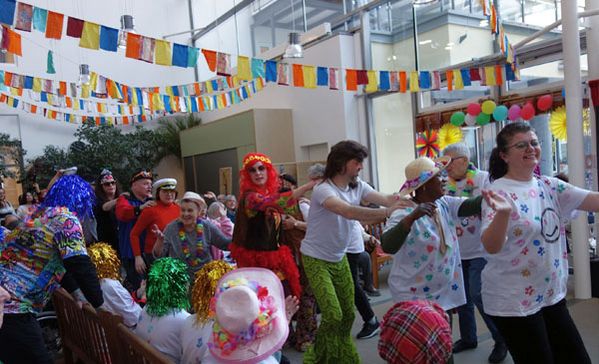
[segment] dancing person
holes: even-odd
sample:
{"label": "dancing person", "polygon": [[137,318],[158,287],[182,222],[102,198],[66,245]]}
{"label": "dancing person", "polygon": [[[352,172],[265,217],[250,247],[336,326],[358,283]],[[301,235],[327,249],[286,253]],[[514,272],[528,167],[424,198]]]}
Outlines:
{"label": "dancing person", "polygon": [[[536,176],[534,170],[540,161],[541,147],[536,134],[529,124],[524,122],[515,122],[505,126],[496,137],[496,145],[491,154],[489,171],[492,182],[490,189],[504,196],[507,202],[500,204],[487,203],[483,205],[482,213],[481,240],[488,254],[488,262],[482,274],[482,298],[485,311],[491,317],[504,338],[515,363],[592,363],[566,305],[568,266],[564,224],[574,210],[599,211],[599,193],[585,190],[552,177]],[[579,248],[587,249],[586,243]]]}
{"label": "dancing person", "polygon": [[[493,349],[487,360],[491,363],[499,363],[504,360],[507,355],[507,347],[504,340],[491,319],[484,313],[481,294],[481,273],[487,262],[485,258],[486,253],[480,239],[480,216],[463,217],[456,228],[460,252],[466,299],[466,304],[457,308],[459,322],[460,338],[454,343],[453,352],[457,353],[467,350],[476,348],[478,344],[476,321],[474,310],[475,305],[490,332],[495,344]],[[481,195],[481,190],[486,189],[490,183],[488,173],[477,168],[470,160],[470,149],[462,142],[448,145],[443,151],[443,155],[450,157],[451,161],[446,169],[447,175],[445,187],[445,193],[450,196],[473,197]]]}
{"label": "dancing person", "polygon": [[96,204],[94,208],[94,213],[97,223],[97,227],[98,241],[107,243],[113,247],[118,254],[119,249],[118,234],[118,224],[115,213],[116,204],[120,195],[120,191],[117,183],[110,170],[103,169],[96,181],[95,191],[96,197]]}
{"label": "dancing person", "polygon": [[[314,187],[307,224],[307,232],[300,249],[305,272],[322,314],[322,319],[316,334],[315,344],[309,348],[304,355],[304,363],[356,363],[360,361],[355,345],[351,337],[351,329],[354,319],[354,287],[348,261],[345,254],[351,238],[353,220],[378,221],[385,219],[393,211],[401,206],[401,201],[395,196],[381,194],[372,189],[369,185],[358,178],[364,160],[368,155],[367,148],[355,141],[347,140],[338,143],[332,147],[328,157],[324,176],[325,180]],[[359,202],[364,200],[388,207],[375,209],[362,207]],[[379,323],[374,318],[365,324],[371,332],[379,329]]]}
{"label": "dancing person", "polygon": [[20,204],[16,212],[18,219],[22,220],[28,215],[32,213],[37,209],[37,205],[34,200],[33,192],[27,192],[18,199]]}

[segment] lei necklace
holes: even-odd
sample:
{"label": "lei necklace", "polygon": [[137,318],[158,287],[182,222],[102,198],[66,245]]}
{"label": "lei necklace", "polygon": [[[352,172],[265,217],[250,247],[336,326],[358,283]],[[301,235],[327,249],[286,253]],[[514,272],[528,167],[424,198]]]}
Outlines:
{"label": "lei necklace", "polygon": [[199,265],[201,261],[201,256],[204,250],[203,231],[204,227],[202,221],[198,218],[196,226],[196,240],[195,244],[196,250],[196,258],[191,258],[191,251],[190,247],[183,224],[180,222],[179,233],[179,238],[181,242],[181,248],[185,259],[189,264],[190,266],[195,267]]}
{"label": "lei necklace", "polygon": [[[476,187],[474,181],[474,179],[478,171],[475,166],[471,163],[469,163],[466,174],[466,182],[464,187],[461,193],[461,196],[470,197],[472,193]],[[447,194],[451,196],[457,196],[457,182],[453,178],[449,177],[446,183]]]}

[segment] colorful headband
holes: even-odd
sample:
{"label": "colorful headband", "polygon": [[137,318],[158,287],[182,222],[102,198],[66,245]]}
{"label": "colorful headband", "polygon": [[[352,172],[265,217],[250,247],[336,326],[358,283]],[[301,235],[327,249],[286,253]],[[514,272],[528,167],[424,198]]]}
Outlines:
{"label": "colorful headband", "polygon": [[246,286],[256,293],[259,303],[259,312],[256,318],[247,329],[236,334],[229,332],[220,326],[217,320],[214,321],[212,334],[213,342],[209,343],[208,346],[217,347],[221,351],[224,356],[229,355],[239,347],[247,344],[255,340],[268,335],[274,327],[276,309],[274,298],[270,295],[267,287],[259,285],[257,281],[249,281],[244,278],[239,278],[223,283],[214,297],[212,298],[210,306],[210,317],[216,317],[216,306],[220,294],[230,288],[238,286]]}
{"label": "colorful headband", "polygon": [[406,181],[402,186],[400,190],[400,192],[407,189],[411,189],[417,187],[425,182],[435,174],[439,172],[438,170],[436,171],[433,170],[429,171],[422,171],[418,178],[415,178],[411,180]]}
{"label": "colorful headband", "polygon": [[143,179],[148,179],[152,180],[153,178],[153,177],[152,173],[144,170],[141,171],[133,175],[130,180],[130,183],[132,183],[138,180]]}
{"label": "colorful headband", "polygon": [[257,154],[250,154],[245,157],[243,163],[243,169],[244,169],[250,164],[254,162],[262,162],[268,164],[272,164],[271,160],[266,156],[265,155],[256,153]]}

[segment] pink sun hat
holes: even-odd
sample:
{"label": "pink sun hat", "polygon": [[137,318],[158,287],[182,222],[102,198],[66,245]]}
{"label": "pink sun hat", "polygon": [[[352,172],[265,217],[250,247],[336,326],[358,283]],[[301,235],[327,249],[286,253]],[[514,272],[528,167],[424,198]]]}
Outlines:
{"label": "pink sun hat", "polygon": [[210,311],[214,318],[213,329],[208,345],[210,352],[214,358],[223,363],[253,364],[265,360],[282,348],[288,336],[289,330],[289,324],[286,317],[284,292],[279,278],[271,270],[260,268],[238,268],[224,275],[218,283],[215,296],[212,298]]}

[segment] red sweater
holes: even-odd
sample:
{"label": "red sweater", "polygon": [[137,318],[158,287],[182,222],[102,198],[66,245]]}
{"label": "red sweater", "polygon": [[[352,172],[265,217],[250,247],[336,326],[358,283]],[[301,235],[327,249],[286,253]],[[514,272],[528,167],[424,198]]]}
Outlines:
{"label": "red sweater", "polygon": [[172,221],[179,217],[180,213],[180,206],[174,203],[168,205],[158,202],[156,206],[143,209],[130,234],[130,239],[132,251],[134,256],[141,256],[140,235],[147,230],[145,241],[144,252],[147,253],[151,253],[157,236],[151,232],[151,228],[155,223],[161,231]]}

